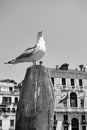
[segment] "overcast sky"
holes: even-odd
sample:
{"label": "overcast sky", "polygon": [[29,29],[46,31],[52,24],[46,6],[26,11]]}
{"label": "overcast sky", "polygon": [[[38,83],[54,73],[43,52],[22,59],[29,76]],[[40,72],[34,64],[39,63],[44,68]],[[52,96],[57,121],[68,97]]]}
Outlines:
{"label": "overcast sky", "polygon": [[5,62],[14,58],[17,56],[27,48],[35,45],[37,32],[43,30],[44,36],[44,38],[46,42],[47,51],[45,55],[42,60],[43,60],[43,65],[49,67],[54,67],[57,65],[61,66],[60,65],[66,62],[66,63],[70,64],[69,68],[75,69],[76,67],[77,69],[80,64],[83,64],[87,69],[87,1],[85,0],[33,0],[0,0],[0,79],[6,79],[8,78],[13,79],[18,82],[20,82],[24,77],[27,68],[32,65],[32,63],[28,63],[13,65],[4,65],[4,61]]}

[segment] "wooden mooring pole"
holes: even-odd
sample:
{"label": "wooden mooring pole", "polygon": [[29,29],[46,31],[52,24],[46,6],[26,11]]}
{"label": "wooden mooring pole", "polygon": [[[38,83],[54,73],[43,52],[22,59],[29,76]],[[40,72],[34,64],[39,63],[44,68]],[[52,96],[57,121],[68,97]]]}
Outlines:
{"label": "wooden mooring pole", "polygon": [[53,125],[54,109],[54,97],[53,88],[48,72],[47,68],[41,65],[35,65],[37,66],[32,66],[29,68],[27,70],[23,83],[22,88],[18,105],[16,116],[16,125],[15,130],[52,130]]}

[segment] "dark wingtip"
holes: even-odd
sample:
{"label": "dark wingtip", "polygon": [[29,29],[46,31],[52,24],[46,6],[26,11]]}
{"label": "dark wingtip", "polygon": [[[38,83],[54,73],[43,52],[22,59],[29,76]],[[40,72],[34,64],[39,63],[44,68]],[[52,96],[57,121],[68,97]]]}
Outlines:
{"label": "dark wingtip", "polygon": [[5,64],[11,64],[11,61],[7,62],[3,63]]}
{"label": "dark wingtip", "polygon": [[8,64],[8,62],[3,63],[6,64]]}

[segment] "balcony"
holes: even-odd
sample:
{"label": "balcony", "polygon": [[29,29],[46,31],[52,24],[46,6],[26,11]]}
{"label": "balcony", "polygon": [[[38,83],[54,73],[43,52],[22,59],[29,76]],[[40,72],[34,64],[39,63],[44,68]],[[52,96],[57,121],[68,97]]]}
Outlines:
{"label": "balcony", "polygon": [[3,116],[5,118],[9,117],[9,113],[4,113]]}
{"label": "balcony", "polygon": [[65,107],[61,108],[63,107],[56,107],[55,110],[56,113],[63,113],[67,112],[70,113],[83,113],[83,112],[87,113],[87,109],[84,109],[75,107],[71,108],[67,107],[63,108]]}
{"label": "balcony", "polygon": [[69,126],[69,121],[68,120],[64,120],[62,124],[64,125],[62,126]]}
{"label": "balcony", "polygon": [[72,86],[72,89],[75,89],[75,86]]}
{"label": "balcony", "polygon": [[76,91],[76,87],[74,86],[68,85],[65,85],[61,86],[61,91],[67,91],[68,90],[72,91],[72,89],[75,89]]}
{"label": "balcony", "polygon": [[10,127],[9,130],[15,130],[15,128],[14,127]]}
{"label": "balcony", "polygon": [[5,118],[6,118],[11,115],[15,115],[16,113],[16,108],[12,108],[12,109],[11,111],[10,106],[9,108],[7,107],[2,106],[4,107],[0,107],[0,115],[1,115]]}
{"label": "balcony", "polygon": [[11,102],[2,102],[1,105],[7,105],[5,106],[10,105],[11,105]]}
{"label": "balcony", "polygon": [[14,90],[14,94],[19,95],[20,94],[19,90]]}
{"label": "balcony", "polygon": [[83,86],[79,86],[79,92],[83,92]]}
{"label": "balcony", "polygon": [[87,121],[86,120],[82,120],[81,123],[81,125],[87,125]]}
{"label": "balcony", "polygon": [[66,85],[63,85],[63,89],[66,89]]}
{"label": "balcony", "polygon": [[4,94],[8,95],[6,94],[13,95],[20,95],[20,94],[19,90],[9,91],[11,90],[7,91],[1,91],[0,89],[0,94]]}
{"label": "balcony", "polygon": [[61,87],[61,91],[67,91],[68,89],[69,88],[65,85],[64,85],[62,86]]}

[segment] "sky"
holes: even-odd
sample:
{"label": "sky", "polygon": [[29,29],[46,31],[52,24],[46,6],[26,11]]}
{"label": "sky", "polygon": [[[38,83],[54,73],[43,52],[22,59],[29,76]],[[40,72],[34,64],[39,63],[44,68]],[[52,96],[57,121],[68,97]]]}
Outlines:
{"label": "sky", "polygon": [[[86,59],[87,53],[87,1],[85,0],[0,0],[0,80],[5,79],[13,79],[17,82],[21,82],[24,78],[26,71],[26,69],[32,65],[32,63],[25,63],[14,65],[7,65],[3,63],[16,57],[20,54],[26,49],[35,45],[36,41],[37,32],[43,30],[44,38],[46,45],[47,50],[45,55],[41,60],[43,61],[43,65],[47,67],[54,68],[58,65],[60,66],[64,63],[68,63],[69,64],[69,68],[72,69],[79,68],[79,65],[82,64],[87,68],[87,57]],[[39,63],[38,61],[37,64]]]}

